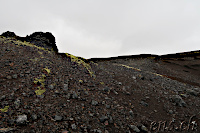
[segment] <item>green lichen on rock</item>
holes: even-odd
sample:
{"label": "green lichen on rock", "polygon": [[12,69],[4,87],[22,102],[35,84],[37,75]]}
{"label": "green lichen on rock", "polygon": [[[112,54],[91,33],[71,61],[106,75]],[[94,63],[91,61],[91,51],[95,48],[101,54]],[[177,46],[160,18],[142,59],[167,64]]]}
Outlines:
{"label": "green lichen on rock", "polygon": [[46,66],[46,68],[44,68],[44,72],[45,70],[49,75],[50,73],[50,68],[49,70]]}
{"label": "green lichen on rock", "polygon": [[[94,80],[96,76],[95,76],[94,72],[93,72],[91,67],[90,64],[87,63],[83,60],[73,55],[66,53],[64,53],[68,56],[67,57],[71,58],[71,61],[77,63],[78,65],[82,65],[86,68],[92,78],[93,76]],[[83,59],[84,59],[84,58],[83,57]]]}
{"label": "green lichen on rock", "polygon": [[10,106],[6,106],[2,109],[0,109],[1,112],[7,112],[9,107]]}
{"label": "green lichen on rock", "polygon": [[35,91],[36,95],[41,95],[47,90],[43,89],[40,89],[42,88],[38,87],[38,90]]}
{"label": "green lichen on rock", "polygon": [[46,77],[43,73],[41,77],[42,78],[35,78],[34,82],[33,80],[34,84],[41,84],[42,87],[44,87],[45,77]]}

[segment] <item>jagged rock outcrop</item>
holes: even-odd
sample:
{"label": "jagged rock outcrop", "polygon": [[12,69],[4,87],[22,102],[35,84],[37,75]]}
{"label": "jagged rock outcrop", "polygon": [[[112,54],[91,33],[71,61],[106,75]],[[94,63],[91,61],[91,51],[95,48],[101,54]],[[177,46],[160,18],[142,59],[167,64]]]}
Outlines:
{"label": "jagged rock outcrop", "polygon": [[57,53],[58,53],[58,49],[56,45],[55,38],[52,34],[53,33],[47,32],[35,32],[30,35],[28,35],[25,37],[21,37],[16,35],[14,32],[7,31],[3,33],[2,32],[1,36],[8,37],[12,37],[22,41],[26,41],[36,45],[37,46],[43,47],[46,48],[50,49],[54,48],[52,49]]}
{"label": "jagged rock outcrop", "polygon": [[42,46],[44,44],[48,45],[47,46],[47,47],[52,48],[54,48],[52,49],[56,52],[58,52],[57,45],[56,47],[55,37],[51,34],[53,33],[48,32],[44,33],[45,32],[35,32],[29,36],[26,37],[26,41],[30,42],[37,45]]}
{"label": "jagged rock outcrop", "polygon": [[8,37],[12,37],[16,38],[17,37],[15,33],[13,32],[7,31],[3,33],[2,32],[1,36]]}

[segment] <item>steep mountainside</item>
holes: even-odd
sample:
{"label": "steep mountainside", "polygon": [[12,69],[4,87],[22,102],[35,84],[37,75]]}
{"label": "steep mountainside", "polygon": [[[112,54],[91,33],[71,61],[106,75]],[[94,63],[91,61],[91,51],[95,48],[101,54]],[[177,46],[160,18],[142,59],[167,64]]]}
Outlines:
{"label": "steep mountainside", "polygon": [[56,50],[55,39],[49,39],[40,32],[31,35],[37,36],[36,42],[34,39],[21,38],[15,35],[11,35],[7,33],[0,37],[0,132],[12,132],[21,133],[25,132],[38,133],[58,133],[56,132],[69,133],[81,132],[86,133],[130,133],[139,132],[143,133],[152,132],[185,132],[200,133],[200,61],[198,51],[185,53],[184,56],[176,56],[177,54],[165,56],[142,55],[127,57],[116,57],[105,59],[86,59],[66,53],[58,53]]}

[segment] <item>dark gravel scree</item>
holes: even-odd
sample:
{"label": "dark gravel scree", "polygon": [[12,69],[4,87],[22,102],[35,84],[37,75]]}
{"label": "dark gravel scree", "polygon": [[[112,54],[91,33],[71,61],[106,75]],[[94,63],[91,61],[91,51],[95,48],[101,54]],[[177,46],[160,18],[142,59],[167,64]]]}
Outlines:
{"label": "dark gravel scree", "polygon": [[[181,133],[187,132],[194,133],[200,133],[200,60],[198,56],[187,58],[180,57],[160,58],[137,56],[136,58],[130,57],[107,59],[85,59],[68,54],[60,53],[56,51],[56,46],[50,41],[55,40],[50,33],[46,36],[41,32],[34,33],[31,39],[21,38],[9,32],[0,37],[0,133],[91,133],[152,133],[156,132]],[[49,35],[53,39],[48,39]],[[36,42],[32,38],[37,38]]]}

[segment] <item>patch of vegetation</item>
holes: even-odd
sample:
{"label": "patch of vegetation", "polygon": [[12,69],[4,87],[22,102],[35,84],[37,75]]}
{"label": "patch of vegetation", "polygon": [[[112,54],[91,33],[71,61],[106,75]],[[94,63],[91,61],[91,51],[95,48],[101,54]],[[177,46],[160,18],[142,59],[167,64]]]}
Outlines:
{"label": "patch of vegetation", "polygon": [[100,82],[101,85],[104,85],[104,82]]}
{"label": "patch of vegetation", "polygon": [[38,52],[41,56],[43,53],[39,51]]}
{"label": "patch of vegetation", "polygon": [[36,95],[41,95],[47,90],[43,89],[40,89],[42,88],[38,87],[38,90],[35,91]]}
{"label": "patch of vegetation", "polygon": [[142,71],[140,69],[132,67],[122,64],[117,64],[118,66],[122,66],[127,68],[136,70],[137,71]]}
{"label": "patch of vegetation", "polygon": [[43,88],[44,86],[44,85],[45,77],[46,77],[43,73],[41,78],[35,78],[34,82],[33,80],[34,84],[35,84],[39,85],[40,83]]}
{"label": "patch of vegetation", "polygon": [[50,68],[49,70],[46,66],[46,68],[44,68],[44,72],[45,70],[49,75],[50,73]]}
{"label": "patch of vegetation", "polygon": [[83,82],[83,80],[79,80],[79,83],[82,84]]}
{"label": "patch of vegetation", "polygon": [[[45,85],[44,81],[45,82],[46,75],[44,74],[42,74],[40,78],[35,78],[34,82],[33,80],[34,84],[39,85],[41,86],[36,87],[39,89],[35,91],[36,95],[41,95],[47,90],[43,88],[45,87]],[[46,68],[43,68],[43,71],[48,74],[50,74],[50,68],[49,70],[46,66]]]}
{"label": "patch of vegetation", "polygon": [[89,66],[91,65],[87,63],[83,60],[87,60],[83,58],[84,59],[81,59],[73,55],[66,53],[64,53],[68,56],[67,57],[71,58],[71,61],[77,63],[78,65],[82,65],[86,68],[92,78],[93,76],[94,80],[96,76],[92,70],[91,66]]}
{"label": "patch of vegetation", "polygon": [[6,106],[2,109],[0,109],[1,112],[7,112],[9,107],[10,106]]}
{"label": "patch of vegetation", "polygon": [[33,58],[35,59],[30,59],[31,61],[36,62],[40,59],[37,58]]}

